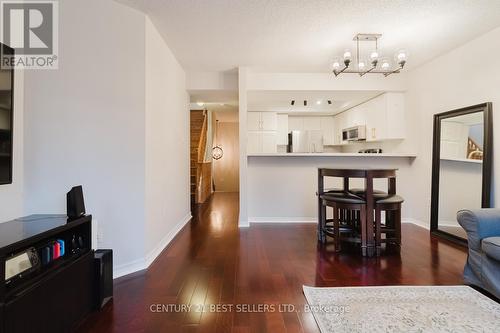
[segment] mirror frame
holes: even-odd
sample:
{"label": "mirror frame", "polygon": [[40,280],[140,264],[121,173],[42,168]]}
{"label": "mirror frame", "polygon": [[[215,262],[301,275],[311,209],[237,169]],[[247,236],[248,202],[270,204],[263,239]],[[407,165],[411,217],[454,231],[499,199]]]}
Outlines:
{"label": "mirror frame", "polygon": [[483,112],[484,139],[483,150],[482,177],[482,191],[481,208],[491,208],[491,192],[492,154],[493,135],[492,126],[492,103],[489,102],[480,104],[433,115],[434,117],[432,165],[431,213],[431,233],[449,240],[463,245],[467,245],[467,240],[458,236],[446,232],[438,229],[439,199],[440,163],[441,120],[445,119],[478,112]]}

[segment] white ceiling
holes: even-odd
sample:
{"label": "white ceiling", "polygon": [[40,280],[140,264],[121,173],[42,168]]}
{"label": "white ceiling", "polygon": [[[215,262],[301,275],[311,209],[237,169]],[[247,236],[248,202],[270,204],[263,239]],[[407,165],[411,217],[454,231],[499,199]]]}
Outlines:
{"label": "white ceiling", "polygon": [[[336,114],[360,104],[383,93],[382,91],[250,91],[248,94],[248,111],[271,111],[304,114],[314,114],[318,113],[325,114]],[[295,105],[291,105],[291,100],[295,100]],[[302,103],[307,99],[307,107]],[[328,105],[328,100],[332,101],[332,104]]]}
{"label": "white ceiling", "polygon": [[357,33],[383,33],[380,43],[381,53],[391,57],[401,47],[409,52],[408,67],[413,67],[456,47],[500,25],[500,0],[417,0],[395,1],[377,0],[204,0],[117,0],[147,13],[151,18],[184,68],[193,71],[219,71],[232,69],[239,66],[249,66],[268,71],[288,71],[327,72],[333,56],[341,54],[345,48],[353,48],[352,37]]}

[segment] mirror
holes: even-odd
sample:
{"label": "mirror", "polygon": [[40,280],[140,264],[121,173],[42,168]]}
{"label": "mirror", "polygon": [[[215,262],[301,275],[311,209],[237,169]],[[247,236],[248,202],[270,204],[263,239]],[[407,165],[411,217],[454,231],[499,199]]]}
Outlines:
{"label": "mirror", "polygon": [[[13,70],[9,68],[4,68],[0,63],[0,185],[12,183],[12,158],[13,120]],[[1,54],[13,54],[13,50],[10,48],[0,43]]]}
{"label": "mirror", "polygon": [[432,182],[431,223],[431,231],[435,234],[462,243],[466,243],[466,233],[458,223],[456,219],[457,212],[462,209],[491,208],[490,197],[491,169],[492,157],[492,135],[491,102],[479,105],[460,109],[434,115],[434,136]]}

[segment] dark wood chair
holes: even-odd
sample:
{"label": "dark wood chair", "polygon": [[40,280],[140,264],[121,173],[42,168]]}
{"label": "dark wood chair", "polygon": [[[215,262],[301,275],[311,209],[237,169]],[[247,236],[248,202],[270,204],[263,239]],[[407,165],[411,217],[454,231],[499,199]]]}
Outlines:
{"label": "dark wood chair", "polygon": [[[356,237],[356,234],[365,234],[366,218],[366,201],[363,199],[348,192],[342,191],[344,192],[337,192],[323,193],[320,197],[322,205],[333,209],[333,218],[331,223],[329,224],[325,214],[320,221],[321,234],[324,239],[320,240],[324,243],[326,236],[333,237],[334,241],[335,251],[338,252],[341,250],[341,234],[348,234],[347,240],[354,242],[361,242],[361,237]],[[359,219],[356,219],[354,214],[350,214],[353,212],[359,212]],[[366,252],[366,248],[362,248],[363,252]]]}
{"label": "dark wood chair", "polygon": [[[405,199],[398,195],[390,195],[379,199],[375,198],[375,231],[376,249],[377,255],[380,255],[382,243],[397,245],[398,250],[400,250],[401,244],[401,206]],[[385,211],[386,215],[386,221],[385,225],[382,225],[381,220],[382,211]],[[385,237],[383,240],[380,236],[385,233]]]}

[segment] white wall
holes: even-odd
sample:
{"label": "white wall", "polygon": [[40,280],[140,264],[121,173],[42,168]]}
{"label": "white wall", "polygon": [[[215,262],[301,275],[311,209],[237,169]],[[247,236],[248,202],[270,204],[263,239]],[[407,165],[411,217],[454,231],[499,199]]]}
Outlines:
{"label": "white wall", "polygon": [[26,72],[25,85],[25,214],[38,213],[65,213],[65,192],[75,184],[83,184],[87,211],[93,215],[99,226],[99,248],[114,248],[115,277],[147,267],[189,216],[187,95],[185,89],[184,72],[147,17],[141,12],[110,0],[67,0],[60,3],[59,70]]}
{"label": "white wall", "polygon": [[[492,64],[497,64],[500,51],[500,27],[414,70],[409,73],[409,89],[407,95],[407,104],[409,112],[417,117],[413,126],[417,140],[420,144],[418,156],[411,171],[419,178],[414,182],[415,192],[415,207],[414,218],[429,226],[430,216],[431,179],[433,123],[433,114],[486,102],[493,102],[494,162],[493,173],[500,163],[500,117],[496,116],[500,107],[500,67]],[[500,189],[500,177],[494,173],[494,192],[498,193]],[[468,190],[463,184],[457,183],[457,190]],[[500,196],[495,196],[495,205],[500,207]]]}
{"label": "white wall", "polygon": [[146,140],[145,144],[146,154],[146,221],[147,225],[146,240],[146,248],[148,260],[153,259],[173,237],[190,218],[189,179],[189,98],[185,89],[185,73],[151,21],[147,17],[146,22],[146,41],[145,45],[146,55],[146,83],[145,87],[146,105]]}
{"label": "white wall", "polygon": [[76,1],[60,1],[59,58],[59,70],[26,71],[25,82],[25,213],[62,213],[66,211],[65,194],[72,185],[83,184],[87,212],[92,213],[102,229],[102,248],[113,247],[115,264],[119,266],[129,261],[141,258],[144,254],[144,177],[145,173],[144,60],[145,16],[137,11],[109,0]]}
{"label": "white wall", "polygon": [[13,144],[13,180],[12,184],[0,185],[0,223],[19,217],[23,212],[23,186],[24,176],[23,167],[24,169],[23,160],[24,156],[23,151],[23,118],[24,114],[23,107],[23,85],[24,75],[23,71],[16,70],[14,74],[14,96],[13,107],[14,111]]}

